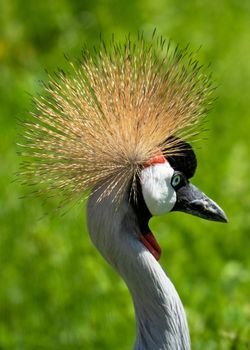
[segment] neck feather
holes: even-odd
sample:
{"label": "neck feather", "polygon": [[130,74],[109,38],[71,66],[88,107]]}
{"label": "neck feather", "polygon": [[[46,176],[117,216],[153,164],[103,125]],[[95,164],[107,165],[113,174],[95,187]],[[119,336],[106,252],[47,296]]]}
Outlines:
{"label": "neck feather", "polygon": [[97,199],[99,195],[97,190],[90,197],[87,207],[87,223],[90,236],[94,244],[103,256],[123,278],[127,285],[132,295],[135,310],[137,331],[135,350],[152,350],[156,349],[169,350],[177,349],[180,350],[190,350],[190,345],[189,334],[184,310],[179,297],[172,283],[159,264],[153,256],[138,239],[140,233],[140,229],[136,213],[134,209],[126,199],[120,204],[118,211],[110,198],[104,199],[98,203]]}

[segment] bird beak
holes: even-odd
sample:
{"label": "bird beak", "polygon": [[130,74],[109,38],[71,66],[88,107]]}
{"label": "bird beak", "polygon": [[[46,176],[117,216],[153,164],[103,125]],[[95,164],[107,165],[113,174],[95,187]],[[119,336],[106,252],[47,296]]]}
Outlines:
{"label": "bird beak", "polygon": [[195,186],[189,183],[177,190],[177,200],[175,205],[171,211],[180,211],[188,213],[208,220],[223,222],[228,222],[227,216],[221,208],[212,200],[208,197]]}

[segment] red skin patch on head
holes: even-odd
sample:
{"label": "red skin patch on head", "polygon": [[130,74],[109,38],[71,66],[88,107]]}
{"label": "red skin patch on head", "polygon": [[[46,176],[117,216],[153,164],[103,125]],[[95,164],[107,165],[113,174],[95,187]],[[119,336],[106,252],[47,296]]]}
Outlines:
{"label": "red skin patch on head", "polygon": [[167,162],[166,158],[162,155],[158,155],[156,156],[155,156],[150,159],[144,164],[144,168],[154,165],[158,164],[162,164]]}

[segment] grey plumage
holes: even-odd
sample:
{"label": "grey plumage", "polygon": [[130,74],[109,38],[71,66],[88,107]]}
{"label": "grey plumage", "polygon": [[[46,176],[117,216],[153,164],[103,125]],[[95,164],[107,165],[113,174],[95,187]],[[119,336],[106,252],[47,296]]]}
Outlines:
{"label": "grey plumage", "polygon": [[87,205],[87,224],[91,239],[99,251],[104,257],[122,277],[125,281],[131,293],[133,300],[136,318],[136,335],[135,350],[190,350],[190,344],[189,333],[185,313],[180,299],[172,283],[159,264],[153,256],[138,239],[140,233],[135,214],[126,197],[120,205],[119,211],[115,211],[115,205],[111,197],[107,197],[100,202],[96,201],[99,195],[98,190],[91,195]]}

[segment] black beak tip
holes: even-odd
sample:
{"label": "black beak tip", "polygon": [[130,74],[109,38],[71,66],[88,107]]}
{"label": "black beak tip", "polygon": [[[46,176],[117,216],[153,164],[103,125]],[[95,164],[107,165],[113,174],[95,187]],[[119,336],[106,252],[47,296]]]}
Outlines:
{"label": "black beak tip", "polygon": [[222,223],[228,223],[228,219],[225,215],[224,217],[217,218],[217,220],[214,220]]}
{"label": "black beak tip", "polygon": [[221,211],[221,212],[218,217],[218,220],[217,221],[224,223],[228,223],[229,222],[228,218],[224,212],[225,211]]}
{"label": "black beak tip", "polygon": [[207,210],[205,211],[207,211],[205,215],[207,215],[206,219],[210,220],[224,223],[228,223],[228,219],[225,213],[216,203],[211,200],[209,200],[209,204],[211,204],[206,208]]}

